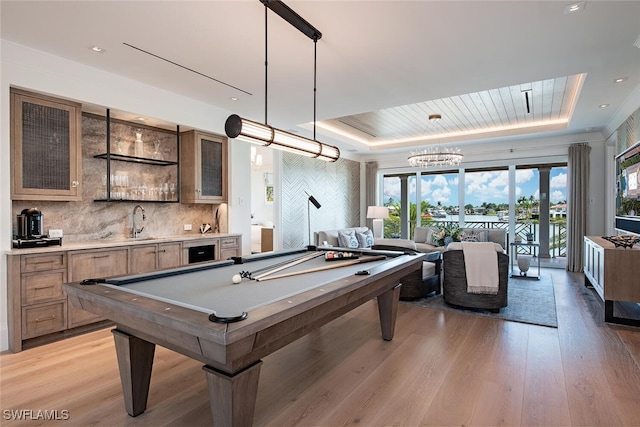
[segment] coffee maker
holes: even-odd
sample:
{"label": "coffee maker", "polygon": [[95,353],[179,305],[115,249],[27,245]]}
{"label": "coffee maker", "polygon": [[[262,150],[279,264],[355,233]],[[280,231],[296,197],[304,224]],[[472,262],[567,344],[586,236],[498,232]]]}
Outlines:
{"label": "coffee maker", "polygon": [[43,214],[36,208],[23,209],[17,216],[17,232],[13,242],[13,248],[30,248],[42,246],[62,245],[62,238],[51,238],[44,233]]}
{"label": "coffee maker", "polygon": [[44,237],[43,215],[37,208],[29,208],[21,211],[21,212],[17,217],[17,237],[20,239],[38,239]]}

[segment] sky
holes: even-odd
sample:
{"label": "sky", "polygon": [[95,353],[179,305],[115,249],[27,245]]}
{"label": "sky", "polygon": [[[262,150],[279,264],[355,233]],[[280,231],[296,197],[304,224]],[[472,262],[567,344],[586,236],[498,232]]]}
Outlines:
{"label": "sky", "polygon": [[[481,206],[483,202],[492,203],[508,203],[508,170],[501,171],[465,172],[465,205]],[[435,206],[440,202],[444,206],[458,206],[458,173],[453,174],[429,175],[423,175],[421,189],[422,199]],[[523,195],[527,198],[533,195],[535,199],[539,200],[539,175],[537,169],[517,169],[516,174],[516,200]],[[550,174],[550,191],[549,200],[552,205],[566,200],[566,188],[567,174],[566,167],[552,168]],[[385,204],[390,198],[400,202],[400,178],[384,178],[384,200]],[[410,199],[415,202],[416,188],[415,179],[410,179]]]}

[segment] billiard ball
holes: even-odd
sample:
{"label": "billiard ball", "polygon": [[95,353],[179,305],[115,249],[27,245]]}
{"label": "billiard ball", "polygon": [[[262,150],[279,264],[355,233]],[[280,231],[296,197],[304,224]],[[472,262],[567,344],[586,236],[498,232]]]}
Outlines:
{"label": "billiard ball", "polygon": [[239,274],[235,274],[232,278],[232,282],[235,284],[239,284],[240,283],[242,279],[240,275]]}

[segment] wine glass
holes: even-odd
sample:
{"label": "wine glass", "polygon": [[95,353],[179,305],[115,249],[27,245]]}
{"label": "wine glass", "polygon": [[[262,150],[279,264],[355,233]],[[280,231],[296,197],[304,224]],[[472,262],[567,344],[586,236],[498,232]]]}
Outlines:
{"label": "wine glass", "polygon": [[111,152],[114,153],[121,153],[120,141],[120,137],[116,137],[112,146]]}
{"label": "wine glass", "polygon": [[174,200],[175,190],[175,183],[171,183],[169,186],[169,188],[171,195],[171,200]]}
{"label": "wine glass", "polygon": [[168,182],[167,184],[166,182],[162,184],[162,191],[164,194],[164,200],[167,201],[167,197],[169,190]]}
{"label": "wine glass", "polygon": [[157,141],[154,141],[154,147],[153,158],[156,159],[162,159],[162,156],[160,151],[161,145],[160,141],[159,140],[155,140]]}

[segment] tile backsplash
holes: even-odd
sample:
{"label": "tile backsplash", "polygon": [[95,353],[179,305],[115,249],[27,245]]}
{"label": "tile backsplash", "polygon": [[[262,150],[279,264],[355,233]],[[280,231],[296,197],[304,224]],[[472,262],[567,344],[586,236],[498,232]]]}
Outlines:
{"label": "tile backsplash", "polygon": [[[216,210],[218,214],[220,232],[228,232],[226,204],[215,205],[203,204],[159,203],[166,195],[160,189],[164,183],[178,185],[178,169],[176,165],[161,166],[115,161],[111,162],[112,198],[125,199],[121,201],[96,201],[106,197],[107,161],[93,156],[106,152],[106,122],[104,117],[82,114],[83,197],[81,202],[25,201],[12,201],[13,235],[17,232],[16,215],[26,208],[36,207],[42,212],[45,234],[50,229],[63,229],[65,242],[108,239],[124,239],[132,236],[133,208],[139,204],[145,209],[146,219],[141,237],[160,237],[199,233],[200,225],[206,222],[214,226]],[[144,157],[176,162],[177,156],[176,133],[169,131],[113,120],[111,124],[111,152],[134,156],[136,133],[141,133]],[[192,231],[183,231],[184,224],[192,224]],[[142,225],[138,213],[137,226]],[[170,191],[165,197],[172,201]],[[172,200],[177,200],[178,194],[177,190]],[[133,198],[144,200],[125,200]]]}

